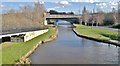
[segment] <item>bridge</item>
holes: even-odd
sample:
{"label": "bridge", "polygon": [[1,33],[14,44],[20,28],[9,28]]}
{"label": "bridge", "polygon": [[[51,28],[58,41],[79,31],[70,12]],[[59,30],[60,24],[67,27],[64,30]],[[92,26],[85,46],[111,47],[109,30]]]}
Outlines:
{"label": "bridge", "polygon": [[82,16],[78,15],[58,15],[60,14],[56,15],[58,14],[55,14],[51,15],[46,15],[46,18],[80,18]]}
{"label": "bridge", "polygon": [[73,21],[71,22],[79,22],[81,16],[79,15],[68,15],[64,14],[66,15],[62,14],[51,14],[53,15],[48,14],[47,13],[45,22],[47,23],[51,23],[51,21],[49,20],[54,19],[57,21],[58,19],[65,20],[69,21],[69,22]]}

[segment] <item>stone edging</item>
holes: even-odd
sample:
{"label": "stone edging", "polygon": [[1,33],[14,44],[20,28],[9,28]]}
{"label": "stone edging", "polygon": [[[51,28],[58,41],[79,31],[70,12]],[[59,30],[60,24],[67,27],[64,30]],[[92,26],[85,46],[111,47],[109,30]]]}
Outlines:
{"label": "stone edging", "polygon": [[120,47],[120,43],[115,41],[109,40],[110,41],[102,40],[90,37],[83,35],[79,34],[74,28],[72,29],[75,34],[80,37],[81,37],[92,40],[96,41],[101,42],[112,44]]}
{"label": "stone edging", "polygon": [[35,50],[41,45],[47,42],[49,42],[53,40],[57,37],[58,33],[57,29],[54,34],[49,37],[50,38],[43,40],[45,41],[39,41],[39,43],[34,46],[33,47],[28,53],[21,57],[15,65],[16,66],[18,66],[22,64],[28,64],[28,66],[31,62],[31,59],[30,61],[29,56],[33,53],[34,53]]}

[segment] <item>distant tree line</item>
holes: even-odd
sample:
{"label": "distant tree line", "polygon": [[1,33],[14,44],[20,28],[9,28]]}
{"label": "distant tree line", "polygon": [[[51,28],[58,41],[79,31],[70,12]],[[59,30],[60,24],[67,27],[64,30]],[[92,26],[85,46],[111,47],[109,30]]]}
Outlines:
{"label": "distant tree line", "polygon": [[89,13],[86,9],[85,7],[84,7],[82,15],[80,19],[80,23],[85,25],[92,26],[96,26],[105,25],[103,26],[107,25],[111,25],[118,24],[118,16],[120,16],[120,15],[113,7],[113,11],[111,12],[106,13],[102,11],[95,12],[93,13]]}
{"label": "distant tree line", "polygon": [[44,26],[45,13],[46,11],[44,5],[38,2],[35,2],[33,7],[31,4],[23,4],[23,6],[19,7],[19,10],[13,9],[7,11],[6,13],[2,14],[2,30],[5,31],[9,31],[10,32],[14,30],[15,31],[19,31],[31,29],[29,30],[33,29],[32,30],[40,28]]}
{"label": "distant tree line", "polygon": [[66,12],[68,13],[64,12],[58,12],[54,10],[50,10],[49,13],[52,14],[59,14],[63,15],[61,14],[66,15],[74,15],[74,13],[72,12]]}

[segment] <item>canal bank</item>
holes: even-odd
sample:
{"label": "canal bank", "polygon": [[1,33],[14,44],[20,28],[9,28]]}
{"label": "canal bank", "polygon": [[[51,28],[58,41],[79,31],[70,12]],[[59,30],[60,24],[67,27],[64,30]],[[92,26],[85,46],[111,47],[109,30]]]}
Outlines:
{"label": "canal bank", "polygon": [[2,62],[3,66],[5,64],[14,64],[19,61],[19,60],[22,56],[26,56],[24,55],[29,52],[33,47],[34,46],[40,42],[40,41],[44,41],[46,39],[50,38],[51,35],[55,35],[54,34],[56,30],[54,27],[50,27],[48,32],[45,33],[37,37],[32,39],[32,40],[25,42],[6,42],[1,44],[2,50]]}
{"label": "canal bank", "polygon": [[[87,39],[94,40],[94,41],[103,42],[103,43],[112,44],[120,47],[120,42],[119,42],[119,33],[118,34],[116,34],[117,32],[114,33],[115,32],[109,31],[109,30],[106,30],[106,32],[104,32],[105,30],[104,28],[103,31],[98,29],[99,28],[89,27],[89,26],[78,25],[80,26],[76,25],[76,28],[74,28],[72,29],[75,34],[80,37],[82,37]],[[117,37],[116,38],[118,38],[117,40],[113,40],[111,38],[114,38],[115,39],[115,36],[117,35]],[[108,34],[109,36],[107,36]],[[110,36],[111,35],[111,37]],[[107,32],[107,33],[106,33]],[[109,32],[110,32],[110,33]],[[113,37],[112,37],[113,36]]]}
{"label": "canal bank", "polygon": [[102,42],[115,45],[120,47],[120,45],[118,41],[110,40],[109,41],[103,40],[98,39],[86,36],[79,33],[74,29],[73,28],[73,32],[78,36],[81,37],[92,40],[100,42]]}
{"label": "canal bank", "polygon": [[40,46],[44,44],[53,40],[57,37],[57,32],[59,31],[55,30],[55,31],[52,35],[48,36],[50,37],[44,40],[40,41],[34,46],[33,47],[30,51],[20,58],[16,64],[16,65],[23,64],[31,64],[31,60],[29,58],[31,54],[33,54],[36,49]]}
{"label": "canal bank", "polygon": [[50,42],[44,44],[36,49],[36,51],[30,56],[31,62],[31,64],[118,64],[118,47],[114,46],[115,45],[108,46],[107,44],[103,43],[90,40],[76,36],[76,35],[72,30],[72,28],[68,28],[63,26],[59,26],[58,29],[58,37],[54,40]]}

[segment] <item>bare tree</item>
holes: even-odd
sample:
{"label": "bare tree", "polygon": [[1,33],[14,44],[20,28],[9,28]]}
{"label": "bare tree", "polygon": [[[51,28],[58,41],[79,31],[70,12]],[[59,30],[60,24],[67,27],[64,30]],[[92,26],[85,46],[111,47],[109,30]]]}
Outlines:
{"label": "bare tree", "polygon": [[117,16],[118,12],[118,11],[114,9],[116,8],[113,8],[112,13],[113,13],[113,17],[115,21],[114,25],[115,24],[119,23],[118,22],[118,14]]}
{"label": "bare tree", "polygon": [[101,11],[98,12],[93,14],[93,22],[96,23],[96,26],[101,25],[103,24],[104,16],[105,18],[105,13]]}
{"label": "bare tree", "polygon": [[44,7],[42,3],[41,5],[38,1],[37,5],[36,3],[35,6],[33,6],[30,4],[25,4],[18,9],[20,10],[16,12],[16,9],[12,9],[8,11],[6,12],[8,13],[2,14],[3,19],[2,17],[3,25],[3,27],[2,27],[4,31],[9,31],[7,32],[15,31],[19,31],[32,29],[33,30],[37,28],[40,28],[40,26],[45,26],[43,25],[44,23],[43,24],[44,20],[45,15],[44,17],[45,8]]}
{"label": "bare tree", "polygon": [[86,26],[88,22],[89,22],[90,16],[88,13],[84,13],[82,16],[83,23],[84,21]]}
{"label": "bare tree", "polygon": [[84,7],[82,17],[81,17],[83,22],[84,22],[86,26],[89,21],[90,17],[90,16],[86,9],[86,7]]}
{"label": "bare tree", "polygon": [[33,17],[35,18],[35,21],[38,21],[42,26],[44,21],[45,15],[44,17],[45,9],[44,5],[39,3],[38,1],[36,4],[35,2],[35,6],[33,11],[34,15]]}

